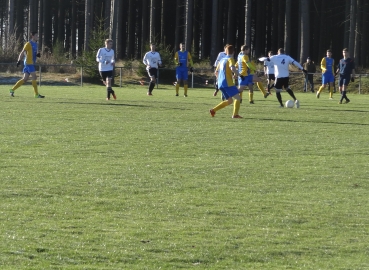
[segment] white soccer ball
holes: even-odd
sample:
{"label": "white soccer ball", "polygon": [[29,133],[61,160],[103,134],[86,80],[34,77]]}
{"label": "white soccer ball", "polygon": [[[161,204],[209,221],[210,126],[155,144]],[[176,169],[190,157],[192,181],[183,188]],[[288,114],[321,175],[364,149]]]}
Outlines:
{"label": "white soccer ball", "polygon": [[288,108],[293,108],[294,106],[294,101],[290,100],[287,100],[285,104],[285,107]]}

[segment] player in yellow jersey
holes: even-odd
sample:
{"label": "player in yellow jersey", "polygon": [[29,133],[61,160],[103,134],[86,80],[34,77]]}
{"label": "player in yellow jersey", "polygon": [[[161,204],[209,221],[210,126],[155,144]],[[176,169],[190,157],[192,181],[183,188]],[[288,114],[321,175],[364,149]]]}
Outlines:
{"label": "player in yellow jersey", "polygon": [[243,45],[239,54],[237,58],[236,68],[238,69],[239,75],[238,83],[238,87],[240,94],[241,99],[240,101],[242,104],[242,95],[245,88],[248,87],[249,89],[249,100],[252,100],[253,92],[253,85],[252,80],[253,78],[254,77],[250,76],[250,70],[247,65],[248,57],[246,53],[249,46]]}
{"label": "player in yellow jersey", "polygon": [[326,52],[326,57],[323,58],[321,62],[322,76],[322,85],[317,92],[316,97],[319,98],[322,91],[329,83],[330,89],[329,87],[330,93],[330,97],[329,99],[333,100],[333,91],[335,78],[334,71],[334,60],[332,57],[332,53],[330,49],[329,48]]}
{"label": "player in yellow jersey", "polygon": [[[250,104],[254,104],[253,95],[253,90],[252,83],[256,83],[258,85],[257,86],[262,93],[265,99],[266,98],[270,95],[265,90],[261,79],[255,75],[256,69],[255,65],[250,60],[248,56],[249,52],[250,54],[250,49],[248,46],[244,45],[245,47],[245,51],[244,52],[246,64],[249,69],[249,75],[252,78],[250,83],[249,86],[250,91],[249,96],[249,102]],[[251,83],[251,87],[250,85]]]}
{"label": "player in yellow jersey", "polygon": [[235,66],[235,61],[233,57],[234,51],[234,47],[230,44],[225,51],[227,56],[222,59],[218,64],[216,69],[215,74],[217,78],[218,86],[226,100],[223,101],[209,111],[212,117],[214,117],[217,111],[233,103],[234,103],[234,106],[232,118],[243,118],[239,115],[240,101],[239,89],[235,85],[233,79],[238,77],[238,72]]}
{"label": "player in yellow jersey", "polygon": [[10,96],[14,97],[14,91],[26,82],[27,82],[31,75],[32,80],[32,84],[35,98],[44,98],[44,96],[39,94],[37,84],[36,78],[37,79],[35,66],[36,62],[36,57],[40,57],[40,53],[38,53],[37,41],[38,41],[38,32],[30,32],[31,40],[25,44],[23,49],[19,55],[17,63],[18,68],[21,63],[22,56],[24,59],[24,67],[23,71],[24,75],[22,79],[17,82],[10,91]]}
{"label": "player in yellow jersey", "polygon": [[184,96],[187,97],[188,85],[188,70],[193,73],[193,65],[192,58],[190,52],[186,51],[185,48],[185,43],[181,42],[183,43],[180,43],[180,50],[175,53],[174,61],[177,66],[176,71],[176,76],[177,80],[176,87],[176,96],[180,95],[179,94],[179,88],[181,83],[183,82],[184,90]]}

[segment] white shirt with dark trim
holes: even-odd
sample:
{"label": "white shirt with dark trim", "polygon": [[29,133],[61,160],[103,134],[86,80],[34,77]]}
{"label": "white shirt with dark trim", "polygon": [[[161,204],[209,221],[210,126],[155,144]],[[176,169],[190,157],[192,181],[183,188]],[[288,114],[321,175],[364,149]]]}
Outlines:
{"label": "white shirt with dark trim", "polygon": [[274,68],[274,64],[272,62],[268,61],[264,61],[264,67],[266,67],[266,74],[273,74],[275,73]]}
{"label": "white shirt with dark trim", "polygon": [[289,77],[289,64],[292,64],[299,68],[301,70],[304,68],[297,62],[294,59],[287,55],[283,54],[278,54],[280,55],[272,55],[274,56],[270,57],[270,61],[274,64],[275,72],[275,76],[276,78],[280,78]]}
{"label": "white shirt with dark trim", "polygon": [[[158,68],[162,63],[162,61],[159,53],[155,51],[155,52],[150,51],[146,53],[143,59],[143,63],[147,66],[148,64],[150,67],[151,68]],[[149,67],[145,68],[148,69],[149,69]]]}
{"label": "white shirt with dark trim", "polygon": [[224,52],[220,52],[218,55],[216,60],[214,64],[214,67],[217,67],[218,63],[224,58],[228,55]]}
{"label": "white shirt with dark trim", "polygon": [[110,50],[104,47],[99,49],[96,56],[96,61],[99,62],[99,71],[110,71],[114,69],[114,61],[115,63],[114,51],[115,50],[111,49]]}

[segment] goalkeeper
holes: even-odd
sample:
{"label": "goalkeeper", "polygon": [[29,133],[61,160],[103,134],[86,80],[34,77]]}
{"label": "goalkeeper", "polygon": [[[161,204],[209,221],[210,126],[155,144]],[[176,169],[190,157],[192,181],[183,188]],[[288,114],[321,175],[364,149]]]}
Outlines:
{"label": "goalkeeper", "polygon": [[181,83],[183,83],[184,91],[184,97],[187,97],[188,89],[188,70],[193,73],[193,63],[192,58],[190,52],[186,51],[185,48],[185,43],[181,42],[183,43],[180,43],[180,50],[175,53],[174,61],[177,66],[176,69],[176,76],[177,82],[175,88],[176,86],[176,96],[179,96],[179,88]]}

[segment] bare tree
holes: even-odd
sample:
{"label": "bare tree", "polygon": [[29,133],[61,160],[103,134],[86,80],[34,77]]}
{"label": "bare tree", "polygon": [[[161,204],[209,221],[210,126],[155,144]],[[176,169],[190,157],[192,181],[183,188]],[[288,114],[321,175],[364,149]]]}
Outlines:
{"label": "bare tree", "polygon": [[302,62],[308,57],[310,49],[310,45],[309,47],[310,41],[309,34],[310,30],[309,11],[309,0],[300,0],[301,9],[301,45],[300,58],[300,62]]}
{"label": "bare tree", "polygon": [[84,50],[87,51],[89,50],[89,42],[91,33],[93,17],[93,0],[85,0],[85,24],[84,43]]}
{"label": "bare tree", "polygon": [[356,25],[357,7],[357,0],[351,0],[350,9],[350,24],[349,43],[349,50],[352,56],[354,54],[355,40],[355,29]]}
{"label": "bare tree", "polygon": [[9,0],[8,3],[8,27],[7,31],[9,34],[13,34],[14,32],[14,16],[15,12],[14,7],[14,0]]}
{"label": "bare tree", "polygon": [[360,8],[362,4],[362,0],[357,0],[357,4],[358,10],[356,20],[355,40],[355,42],[353,56],[357,65],[359,66],[361,64],[360,61],[360,55],[359,53],[362,34],[361,29],[361,24],[362,10],[358,8]]}
{"label": "bare tree", "polygon": [[28,32],[35,31],[37,31],[38,27],[38,1],[36,0],[29,0],[29,8],[28,27]]}
{"label": "bare tree", "polygon": [[213,16],[212,19],[212,26],[211,33],[212,31],[211,42],[211,60],[212,64],[216,59],[217,55],[219,49],[217,48],[218,30],[217,24],[218,20],[218,0],[213,0],[212,11]]}
{"label": "bare tree", "polygon": [[236,1],[232,0],[230,2],[229,0],[228,12],[227,31],[227,36],[226,43],[232,44],[235,45],[236,30],[235,23],[236,15],[235,17],[236,11]]}
{"label": "bare tree", "polygon": [[249,46],[251,45],[251,12],[252,4],[251,6],[252,0],[246,0],[245,3],[245,44]]}
{"label": "bare tree", "polygon": [[286,0],[285,20],[284,37],[284,48],[286,52],[290,52],[291,50],[291,8],[292,0]]}
{"label": "bare tree", "polygon": [[191,51],[193,39],[193,7],[194,3],[193,0],[186,0],[186,22],[185,35],[186,49],[187,51]]}
{"label": "bare tree", "polygon": [[156,12],[156,1],[154,0],[150,0],[150,43],[153,43],[155,40],[155,36],[156,32],[155,30]]}

